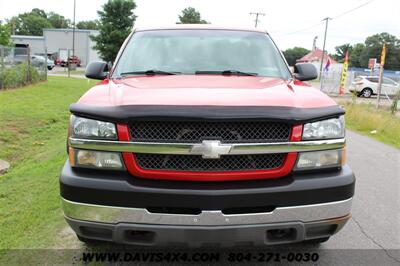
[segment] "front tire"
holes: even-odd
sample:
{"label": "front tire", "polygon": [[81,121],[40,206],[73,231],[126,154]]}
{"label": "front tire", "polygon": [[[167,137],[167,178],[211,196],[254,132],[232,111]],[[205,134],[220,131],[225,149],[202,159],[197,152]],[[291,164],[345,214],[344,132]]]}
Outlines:
{"label": "front tire", "polygon": [[361,91],[361,95],[366,98],[370,98],[371,97],[373,93],[372,89],[368,88],[365,88]]}

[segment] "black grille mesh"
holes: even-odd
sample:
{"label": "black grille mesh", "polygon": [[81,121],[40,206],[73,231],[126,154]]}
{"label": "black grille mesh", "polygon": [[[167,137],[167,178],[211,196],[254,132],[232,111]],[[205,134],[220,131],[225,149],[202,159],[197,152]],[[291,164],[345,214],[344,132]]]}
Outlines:
{"label": "black grille mesh", "polygon": [[151,154],[135,154],[138,165],[143,169],[166,170],[191,171],[208,172],[240,171],[243,170],[265,170],[278,168],[283,165],[286,154],[271,154],[249,155],[230,155],[222,156],[218,159],[204,159],[200,156],[196,155],[173,155]]}
{"label": "black grille mesh", "polygon": [[289,141],[291,132],[291,126],[283,123],[267,122],[191,122],[169,121],[137,121],[129,124],[132,141],[149,142],[192,142],[199,143],[203,140],[219,140],[226,143],[231,143],[268,142],[274,142]]}

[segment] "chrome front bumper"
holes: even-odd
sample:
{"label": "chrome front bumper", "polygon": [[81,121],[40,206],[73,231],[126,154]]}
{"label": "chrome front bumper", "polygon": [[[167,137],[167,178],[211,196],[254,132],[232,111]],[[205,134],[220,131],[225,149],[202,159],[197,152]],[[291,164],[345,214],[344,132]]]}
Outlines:
{"label": "chrome front bumper", "polygon": [[305,240],[320,239],[328,238],[339,231],[343,227],[350,217],[350,212],[352,197],[348,200],[319,204],[280,208],[268,213],[238,214],[226,215],[218,211],[203,211],[198,215],[161,214],[151,213],[145,209],[135,208],[123,208],[85,204],[62,200],[66,220],[80,238],[98,240],[131,245],[167,247],[176,246],[181,247],[226,247],[274,245],[300,242]]}
{"label": "chrome front bumper", "polygon": [[127,208],[121,207],[96,205],[73,202],[62,198],[62,203],[65,216],[71,219],[111,224],[126,223],[161,225],[209,226],[265,224],[291,222],[300,222],[305,223],[347,216],[351,212],[352,197],[346,200],[319,204],[284,207],[280,207],[271,212],[261,213],[235,214],[226,215],[219,211],[203,211],[197,215],[150,213],[147,209],[141,208]]}

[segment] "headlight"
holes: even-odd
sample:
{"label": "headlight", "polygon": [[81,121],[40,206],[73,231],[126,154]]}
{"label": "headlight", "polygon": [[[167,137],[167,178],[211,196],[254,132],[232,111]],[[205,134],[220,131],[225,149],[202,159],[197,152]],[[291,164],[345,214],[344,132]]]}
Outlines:
{"label": "headlight", "polygon": [[96,120],[79,117],[72,115],[71,118],[71,133],[73,137],[93,138],[102,139],[109,139],[116,140],[117,136],[115,124]]}
{"label": "headlight", "polygon": [[70,148],[69,155],[70,160],[70,164],[75,167],[92,168],[97,168],[115,170],[121,170],[125,169],[122,160],[120,153],[110,152],[102,152],[87,150],[82,150],[74,149]]}
{"label": "headlight", "polygon": [[325,139],[344,138],[345,134],[345,127],[344,116],[340,116],[339,118],[336,118],[325,120],[304,124],[302,139],[304,140],[321,139]]}
{"label": "headlight", "polygon": [[308,170],[313,169],[330,168],[339,167],[344,164],[345,156],[345,152],[344,148],[339,150],[330,150],[310,152],[303,152],[299,153],[297,162],[294,170]]}

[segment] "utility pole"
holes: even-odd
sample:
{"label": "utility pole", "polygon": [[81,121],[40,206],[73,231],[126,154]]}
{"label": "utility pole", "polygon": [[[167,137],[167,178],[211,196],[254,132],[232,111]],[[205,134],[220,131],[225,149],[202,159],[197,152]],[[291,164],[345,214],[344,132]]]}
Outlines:
{"label": "utility pole", "polygon": [[[74,58],[75,52],[74,54],[75,48],[75,26],[76,8],[76,0],[74,0],[73,20],[73,25],[72,48],[72,58],[73,60],[70,61],[72,61],[74,60]],[[70,77],[71,64],[68,56],[67,60],[68,68],[68,77]]]}
{"label": "utility pole", "polygon": [[328,17],[327,17],[321,21],[325,21],[325,28],[324,39],[322,53],[321,57],[320,70],[320,80],[321,80],[323,64],[325,50],[326,42],[327,33],[328,25],[328,21],[332,19]]}
{"label": "utility pole", "polygon": [[267,15],[265,13],[257,12],[251,12],[250,15],[254,15],[256,16],[255,23],[255,28],[257,28],[259,20],[260,19],[258,19],[260,15],[263,16]]}
{"label": "utility pole", "polygon": [[312,52],[313,51],[317,50],[316,49],[316,42],[318,38],[318,36],[315,36],[313,40]]}
{"label": "utility pole", "polygon": [[387,47],[386,48],[386,43],[384,43],[383,46],[381,54],[380,67],[379,78],[378,87],[377,100],[376,105],[376,109],[379,109],[380,101],[382,86],[383,73],[385,62],[386,55],[386,51]]}

